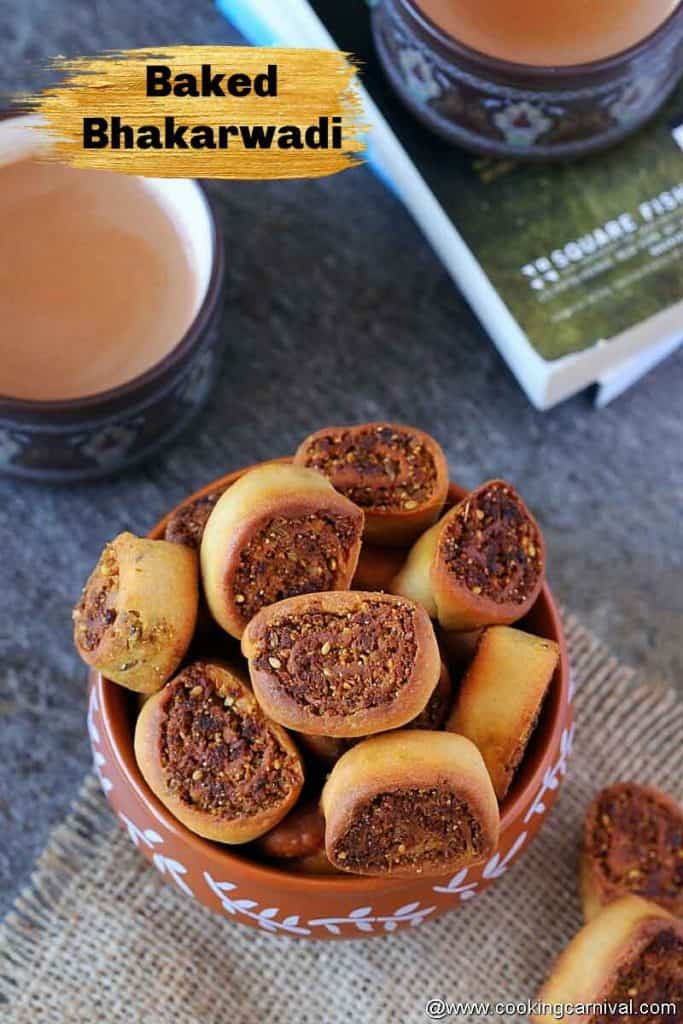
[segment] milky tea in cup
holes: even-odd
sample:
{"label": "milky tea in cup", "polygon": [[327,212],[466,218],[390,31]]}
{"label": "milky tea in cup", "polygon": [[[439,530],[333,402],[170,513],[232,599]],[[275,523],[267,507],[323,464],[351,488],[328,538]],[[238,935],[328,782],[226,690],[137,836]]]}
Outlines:
{"label": "milky tea in cup", "polygon": [[448,35],[478,51],[509,62],[540,66],[573,66],[604,59],[629,49],[655,31],[676,9],[681,0],[416,0],[416,5]]}
{"label": "milky tea in cup", "polygon": [[29,400],[71,400],[105,392],[132,380],[163,360],[181,340],[197,314],[207,289],[214,250],[206,202],[195,183],[183,180],[162,181],[100,171],[82,170],[36,159],[42,136],[30,127],[31,118],[0,120],[0,396]]}

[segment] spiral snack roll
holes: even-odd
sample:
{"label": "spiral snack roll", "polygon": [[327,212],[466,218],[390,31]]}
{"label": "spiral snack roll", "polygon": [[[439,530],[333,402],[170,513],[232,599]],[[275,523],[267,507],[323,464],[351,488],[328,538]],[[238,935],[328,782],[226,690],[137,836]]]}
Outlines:
{"label": "spiral snack roll", "polygon": [[432,625],[425,611],[413,602],[382,593],[330,592],[297,596],[263,609],[248,625],[242,639],[242,650],[249,663],[249,671],[256,696],[267,715],[281,724],[301,732],[330,737],[357,737],[400,727],[422,712],[437,685],[441,668],[440,656]]}
{"label": "spiral snack roll", "polygon": [[346,752],[335,765],[323,789],[321,804],[326,824],[325,841],[328,860],[340,870],[363,875],[437,876],[479,863],[491,854],[498,843],[499,813],[495,795],[481,755],[469,740],[450,733],[405,730],[369,738]]}
{"label": "spiral snack roll", "polygon": [[324,838],[325,824],[320,808],[318,795],[302,799],[282,821],[258,840],[256,845],[259,852],[268,857],[280,860],[288,860],[313,857],[324,852]]}
{"label": "spiral snack roll", "polygon": [[315,471],[298,466],[270,463],[243,474],[220,498],[208,519],[201,544],[201,568],[205,594],[213,617],[230,634],[240,638],[248,621],[263,607],[297,594],[329,590],[345,590],[350,584],[357,565],[363,526],[363,511],[335,490],[328,480]]}
{"label": "spiral snack roll", "polygon": [[124,531],[106,546],[82,593],[73,613],[75,645],[81,658],[90,666],[121,685],[141,693],[156,692],[176,670],[189,646],[196,625],[198,602],[198,569],[196,553],[187,548],[161,541],[140,538]]}
{"label": "spiral snack roll", "polygon": [[450,731],[466,736],[476,745],[482,754],[499,800],[505,797],[524,753],[540,712],[541,706],[559,660],[559,648],[556,643],[510,627],[496,626],[485,630],[472,661],[462,681],[458,696],[447,726]]}
{"label": "spiral snack roll", "polygon": [[420,538],[412,548],[405,565],[392,584],[393,591],[422,603],[445,630],[470,631],[486,625],[509,624],[523,617],[531,608],[539,594],[545,570],[545,547],[539,527],[520,497],[509,483],[495,479],[482,485],[466,497]]}
{"label": "spiral snack roll", "polygon": [[[625,896],[606,906],[576,934],[557,961],[549,979],[537,997],[538,1002],[551,1005],[552,1012],[537,1012],[530,1018],[537,1024],[555,1022],[587,1024],[612,1021],[628,1024],[646,1021],[650,1023],[680,1020],[683,985],[683,923],[656,905],[634,896]],[[668,1002],[678,1006],[678,1012],[658,1010],[640,1012],[641,1004],[660,1006]],[[596,1003],[621,1008],[601,1013],[595,1009]]]}
{"label": "spiral snack roll", "polygon": [[624,894],[630,893],[641,896],[678,916],[683,916],[683,810],[674,800],[654,787],[642,786],[632,782],[622,782],[610,786],[597,793],[586,815],[581,866],[581,893],[585,920],[592,920],[604,905]]}
{"label": "spiral snack roll", "polygon": [[217,490],[181,505],[171,513],[166,523],[164,535],[165,539],[170,542],[187,546],[199,551],[205,527],[209,517],[224,490]]}
{"label": "spiral snack roll", "polygon": [[320,430],[304,439],[296,454],[294,462],[317,470],[328,478],[336,489],[365,510],[365,538],[373,543],[383,545],[408,545],[438,518],[446,498],[448,486],[448,467],[442,448],[431,436],[415,428],[391,423],[382,422],[346,427],[331,427]]}
{"label": "spiral snack roll", "polygon": [[253,841],[281,821],[296,802],[303,786],[303,767],[297,749],[285,731],[265,717],[244,679],[236,672],[215,662],[193,662],[145,704],[138,718],[135,734],[135,754],[140,771],[155,795],[183,825],[200,836],[223,843],[236,844]]}

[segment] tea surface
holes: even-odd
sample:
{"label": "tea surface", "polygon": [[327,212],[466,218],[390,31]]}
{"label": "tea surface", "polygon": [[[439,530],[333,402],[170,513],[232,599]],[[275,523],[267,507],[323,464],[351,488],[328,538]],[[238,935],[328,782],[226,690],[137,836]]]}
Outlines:
{"label": "tea surface", "polygon": [[621,52],[644,38],[658,27],[678,6],[679,0],[416,0],[417,6],[445,31],[456,39],[481,52],[509,61],[540,66],[564,66],[590,62]]}
{"label": "tea surface", "polygon": [[175,225],[141,179],[25,160],[0,168],[0,395],[37,400],[71,399],[105,391],[134,378],[160,360],[180,340],[194,316],[198,291],[183,241]]}

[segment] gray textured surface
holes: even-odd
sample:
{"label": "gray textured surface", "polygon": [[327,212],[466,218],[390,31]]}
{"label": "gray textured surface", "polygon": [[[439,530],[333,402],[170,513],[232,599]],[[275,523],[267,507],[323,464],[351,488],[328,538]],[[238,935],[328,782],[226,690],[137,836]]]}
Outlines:
{"label": "gray textured surface", "polygon": [[[124,527],[143,532],[186,492],[234,467],[291,450],[308,431],[328,423],[394,416],[434,432],[447,450],[453,475],[468,486],[496,473],[516,482],[545,527],[550,551],[550,578],[558,596],[611,646],[615,654],[654,676],[680,683],[683,604],[681,589],[680,512],[683,484],[680,414],[683,389],[683,352],[671,359],[612,407],[598,414],[583,395],[544,415],[530,406],[406,213],[366,169],[317,182],[216,184],[212,189],[223,224],[229,268],[224,321],[229,350],[211,402],[197,425],[150,466],[107,483],[62,489],[0,482],[3,616],[0,625],[0,911],[4,910],[27,877],[51,825],[62,818],[89,760],[83,720],[84,677],[70,644],[70,608],[104,541]],[[35,65],[56,52],[73,55],[109,48],[178,43],[230,42],[234,34],[206,0],[114,0],[95,2],[59,0],[0,0],[0,91],[33,88],[41,79]]]}

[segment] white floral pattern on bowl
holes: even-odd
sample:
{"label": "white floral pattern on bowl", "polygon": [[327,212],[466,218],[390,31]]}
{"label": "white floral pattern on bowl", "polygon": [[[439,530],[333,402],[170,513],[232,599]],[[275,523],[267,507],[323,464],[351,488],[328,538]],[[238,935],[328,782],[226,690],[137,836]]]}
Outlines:
{"label": "white floral pattern on bowl", "polygon": [[402,49],[399,54],[399,59],[406,84],[409,90],[417,100],[424,102],[434,99],[441,95],[442,90],[435,76],[434,67],[419,49],[411,47]]}
{"label": "white floral pattern on bowl", "polygon": [[553,120],[546,115],[541,108],[527,101],[513,103],[496,112],[493,116],[493,122],[499,130],[504,139],[511,147],[527,148],[531,146],[553,126]]}

